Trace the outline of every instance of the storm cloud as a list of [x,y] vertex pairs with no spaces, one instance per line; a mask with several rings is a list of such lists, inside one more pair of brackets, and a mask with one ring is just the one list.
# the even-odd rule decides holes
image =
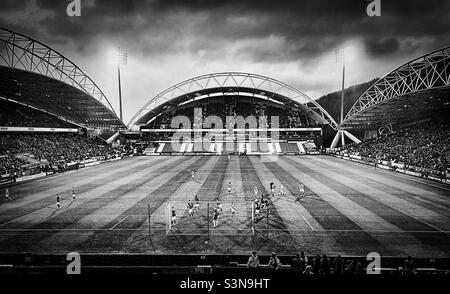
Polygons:
[[[336,67],[333,50],[337,48],[354,46],[346,52],[346,60],[349,64],[348,83],[364,82],[378,76],[412,58],[434,49],[450,44],[450,2],[445,0],[408,0],[393,1],[381,0],[381,17],[368,17],[366,13],[367,0],[330,1],[326,0],[298,1],[240,0],[196,0],[192,1],[178,0],[81,0],[82,17],[67,17],[66,6],[71,1],[51,0],[33,0],[23,1],[1,0],[0,25],[33,37],[59,50],[86,68],[111,97],[116,97],[116,88],[113,74],[104,74],[108,67],[97,64],[107,46],[121,46],[130,53],[130,69],[125,68],[125,95],[130,97],[126,117],[130,117],[135,110],[154,94],[184,79],[212,71],[238,70],[253,71],[278,78],[293,84],[314,98],[337,89],[340,84],[337,80],[338,68],[331,70],[326,67]],[[353,59],[347,57],[351,52]]]

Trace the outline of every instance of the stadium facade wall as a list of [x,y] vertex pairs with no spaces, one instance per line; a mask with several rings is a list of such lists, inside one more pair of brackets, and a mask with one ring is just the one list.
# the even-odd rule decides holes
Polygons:
[[47,174],[45,173],[41,173],[37,174],[26,176],[19,177],[15,179],[15,182],[20,182],[36,179],[41,178],[47,176]]
[[[18,177],[8,174],[1,175],[0,182],[0,186],[4,186],[36,179],[56,174],[52,171],[48,171],[48,172],[29,175]],[[66,168],[61,172],[66,172],[74,170],[78,168],[83,168],[100,164],[108,162],[120,160],[126,158],[134,156],[132,155],[122,155],[124,156],[104,160],[96,159],[79,162],[80,163],[74,162],[68,163]]]
[[[393,163],[385,161],[381,161],[377,163],[377,167],[394,172],[396,172],[412,176],[423,178],[424,176],[423,172],[412,171],[405,168],[404,164]],[[351,161],[356,162],[367,165],[373,165],[374,163],[372,158],[364,158],[360,156],[347,154],[339,154],[332,152],[328,152],[327,154],[332,156],[338,158]],[[432,174],[425,177],[428,179],[440,182],[447,184],[450,184],[450,174],[446,173],[442,178]]]
[[53,128],[33,127],[2,127],[4,126],[0,127],[0,132],[4,132],[21,133],[25,132],[28,133],[78,133],[80,129],[64,128]]

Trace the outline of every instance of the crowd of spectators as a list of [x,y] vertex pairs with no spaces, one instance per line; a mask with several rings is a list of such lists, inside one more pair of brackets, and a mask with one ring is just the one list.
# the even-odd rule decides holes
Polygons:
[[[247,263],[247,268],[259,268],[263,267],[275,272],[279,271],[281,268],[286,267],[290,268],[295,273],[306,275],[330,275],[353,274],[362,274],[366,273],[366,264],[361,263],[360,259],[354,258],[345,259],[340,255],[332,258],[325,255],[318,255],[308,258],[304,252],[298,253],[286,264],[282,264],[279,257],[273,251],[266,266],[260,263],[258,254],[255,250],[250,256]],[[416,274],[417,272],[416,264],[414,260],[411,256],[408,256],[403,263],[398,265],[398,268],[393,269],[396,273],[409,274]]]
[[5,127],[35,127],[58,128],[70,128],[75,127],[71,124],[63,121],[52,115],[27,107],[18,104],[5,101],[0,98],[0,126]]
[[266,115],[269,128],[272,127],[272,122],[271,117],[274,116],[278,117],[278,127],[283,128],[296,128],[317,126],[319,123],[299,110],[288,109],[288,110],[267,105],[259,103],[254,104],[242,103],[237,106],[233,103],[215,104],[213,103],[208,105],[204,104],[194,106],[197,108],[202,108],[202,117],[195,118],[194,115],[193,108],[180,109],[180,110],[165,113],[155,119],[149,126],[151,129],[170,129],[172,120],[176,115],[185,116],[191,119],[191,127],[195,127],[195,122],[201,120],[203,123],[207,116],[216,116],[222,119],[223,126],[225,127],[227,117],[243,116],[245,118],[251,115],[255,117],[259,125],[259,118]]
[[27,163],[22,160],[22,159],[14,157],[14,156],[7,155],[4,155],[0,156],[0,175],[5,174],[12,174],[17,173],[21,170],[21,166]]
[[120,151],[107,145],[103,144],[98,139],[85,137],[73,134],[0,134],[0,174],[17,173],[21,171],[27,164],[42,164],[42,169],[45,166],[52,166],[74,162],[78,162],[94,158],[99,158],[104,159],[113,157],[120,154]]
[[359,144],[352,144],[345,147],[343,151],[350,154],[382,160],[391,161],[405,164],[408,167],[414,167],[427,169],[444,172],[449,168],[450,158],[450,131],[448,122],[433,122],[431,123],[423,124],[407,128],[376,138],[365,141]]
[[[339,254],[336,258],[332,259],[326,255],[321,256],[317,255],[309,260],[303,251],[300,253],[295,255],[287,265],[295,272],[299,274],[313,274],[317,275],[322,274],[326,275],[333,274],[363,274],[363,265],[357,260],[354,259],[344,260]],[[268,270],[277,271],[282,268],[282,264],[276,253],[273,252],[267,265]],[[255,268],[260,267],[259,258],[256,252],[252,252],[252,254],[249,258],[247,265],[250,268]]]

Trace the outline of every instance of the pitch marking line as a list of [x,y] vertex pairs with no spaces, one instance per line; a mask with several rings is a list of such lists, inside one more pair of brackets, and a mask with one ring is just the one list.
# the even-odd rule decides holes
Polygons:
[[312,231],[316,231],[312,226],[303,215],[302,217],[303,219],[308,225],[311,229]]
[[[1,227],[10,223],[14,222],[27,216],[29,216],[35,213],[37,211],[33,211],[29,213],[28,213],[16,218],[1,224],[0,223],[0,227]],[[52,208],[48,206],[49,207],[45,207],[42,209],[48,208]]]
[[[48,217],[46,218],[48,219],[54,216],[54,213],[60,210],[61,209],[65,209],[62,207],[59,209],[53,208],[53,206],[52,205],[48,205],[50,206],[43,207],[39,209],[32,211],[21,216],[11,220],[4,223],[0,224],[0,227],[16,221],[30,215],[36,214],[37,211],[41,209],[53,209],[53,213]],[[66,201],[68,200],[64,198],[62,202],[61,200],[61,204]],[[64,208],[66,208],[70,206],[73,202],[75,200],[71,200],[70,205]]]
[[0,228],[1,227],[8,224],[20,219],[26,217],[24,216],[28,216],[30,214],[26,214],[22,216],[11,220],[4,223],[0,224]]
[[112,227],[108,230],[112,230],[116,227],[126,219],[128,218],[128,214],[127,216],[125,216],[122,220],[117,223]]
[[391,207],[394,209],[400,212],[405,214],[406,215],[415,219],[420,222],[421,222],[426,225],[437,230],[441,232],[445,232],[445,231],[441,229],[436,227],[436,226],[430,224],[416,217],[405,212],[398,209]]

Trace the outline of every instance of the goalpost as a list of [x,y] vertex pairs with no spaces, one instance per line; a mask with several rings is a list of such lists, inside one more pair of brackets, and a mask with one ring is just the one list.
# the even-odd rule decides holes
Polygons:
[[250,236],[255,234],[255,209],[253,201],[221,201],[220,203],[216,201],[200,201],[198,202],[192,201],[193,206],[193,210],[190,216],[187,201],[170,201],[167,205],[165,211],[166,231],[166,235],[246,235]]

